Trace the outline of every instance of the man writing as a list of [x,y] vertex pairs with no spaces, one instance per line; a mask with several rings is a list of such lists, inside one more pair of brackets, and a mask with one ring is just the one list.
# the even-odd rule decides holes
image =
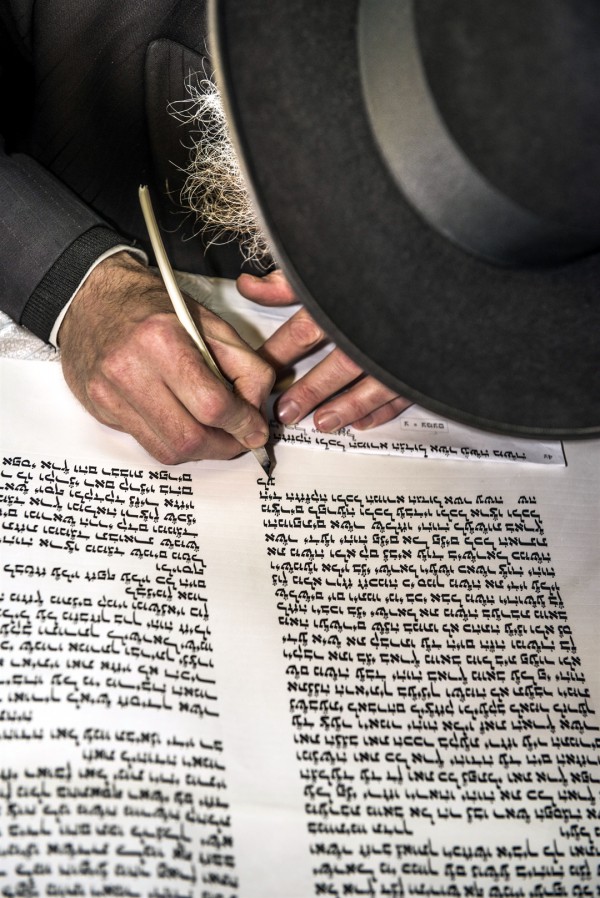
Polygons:
[[[299,312],[255,354],[230,327],[208,310],[194,305],[194,315],[221,368],[236,389],[232,395],[210,374],[174,315],[160,278],[145,265],[146,235],[136,196],[140,181],[150,184],[170,257],[175,269],[237,279],[241,294],[260,303],[279,305],[296,300],[283,275],[276,270],[259,279],[233,244],[204,248],[192,237],[195,225],[178,202],[189,165],[189,135],[172,114],[173,105],[186,100],[186,77],[206,70],[204,4],[189,0],[131,0],[80,5],[73,0],[52,0],[35,6],[24,0],[2,0],[0,7],[1,88],[0,131],[4,138],[0,161],[0,301],[5,312],[45,340],[59,346],[64,373],[73,392],[94,416],[109,426],[129,432],[151,455],[168,464],[203,458],[228,458],[265,443],[269,432],[262,410],[277,369],[288,366],[325,340],[323,331],[304,309]],[[407,404],[393,392],[366,375],[341,351],[337,350],[280,398],[279,417],[290,424],[318,407],[314,423],[327,432],[350,423],[363,428],[387,421]]]

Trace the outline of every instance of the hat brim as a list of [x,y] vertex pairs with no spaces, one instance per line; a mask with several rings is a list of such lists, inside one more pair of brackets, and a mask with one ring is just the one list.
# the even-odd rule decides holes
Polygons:
[[359,1],[327,4],[290,0],[276,5],[265,0],[245,0],[241,3],[211,1],[210,14],[211,49],[235,144],[251,190],[277,258],[299,296],[337,344],[363,368],[401,394],[441,414],[478,427],[520,435],[556,438],[600,435],[600,367],[597,348],[600,329],[600,253],[557,267],[523,270],[501,268],[467,254],[428,226],[409,204],[382,159],[371,130],[361,88],[356,29]]

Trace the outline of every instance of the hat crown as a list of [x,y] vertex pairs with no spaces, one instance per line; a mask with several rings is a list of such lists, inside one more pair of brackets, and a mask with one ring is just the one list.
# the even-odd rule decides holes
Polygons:
[[437,109],[449,133],[471,163],[498,190],[542,218],[583,229],[600,230],[600,4],[595,0],[526,0],[504,0],[500,3],[481,3],[474,0],[419,0],[413,7],[423,66]]
[[[595,227],[586,230],[541,218],[568,209],[579,222],[577,201],[553,203],[542,184],[570,172],[564,161],[575,158],[580,199],[598,204],[598,160],[585,133],[589,119],[597,126],[595,49],[589,41],[598,36],[596,0],[497,0],[344,0],[340,2],[249,0],[210,0],[219,82],[227,92],[229,115],[247,177],[279,261],[296,290],[333,340],[361,367],[399,393],[464,422],[534,437],[600,434],[600,372],[597,338],[600,326],[600,231]],[[473,76],[482,88],[464,128],[445,106],[439,80],[453,75],[449,61],[437,70],[446,28],[457,56],[457,79],[470,53],[486,55],[501,13],[514,21],[503,29],[507,54],[525,20],[538,30],[549,15],[558,38],[565,27],[556,16],[564,16],[576,37],[570,61],[587,102],[577,99],[576,135],[555,134],[573,101],[548,106],[542,144],[567,139],[568,152],[555,153],[561,168],[541,151],[518,163],[523,183],[538,182],[526,199],[511,169],[517,154],[510,142],[497,151],[496,123],[487,116],[496,99],[494,82],[467,71],[462,78],[459,112]],[[518,102],[533,76],[530,105],[535,113],[552,54],[547,50],[539,74],[522,68],[508,99]],[[519,122],[526,156],[533,126],[524,113]],[[480,116],[488,139],[479,144],[471,126]],[[470,16],[474,24],[465,31],[470,40],[462,47],[460,27]],[[549,72],[555,93],[565,76]],[[478,13],[486,17],[472,33]]]

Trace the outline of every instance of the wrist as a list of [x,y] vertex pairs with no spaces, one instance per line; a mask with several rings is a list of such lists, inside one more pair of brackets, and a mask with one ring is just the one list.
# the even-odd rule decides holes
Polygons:
[[54,333],[56,346],[60,347],[72,326],[83,315],[88,315],[87,308],[92,313],[99,308],[105,298],[113,296],[124,289],[124,285],[148,272],[146,264],[138,257],[125,250],[120,250],[96,262],[73,295],[56,324]]

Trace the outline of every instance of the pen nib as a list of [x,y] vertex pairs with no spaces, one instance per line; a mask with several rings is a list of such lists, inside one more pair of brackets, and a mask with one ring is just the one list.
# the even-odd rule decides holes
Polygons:
[[252,450],[253,453],[267,477],[270,478],[271,466],[271,461],[265,447],[263,447],[256,449]]

